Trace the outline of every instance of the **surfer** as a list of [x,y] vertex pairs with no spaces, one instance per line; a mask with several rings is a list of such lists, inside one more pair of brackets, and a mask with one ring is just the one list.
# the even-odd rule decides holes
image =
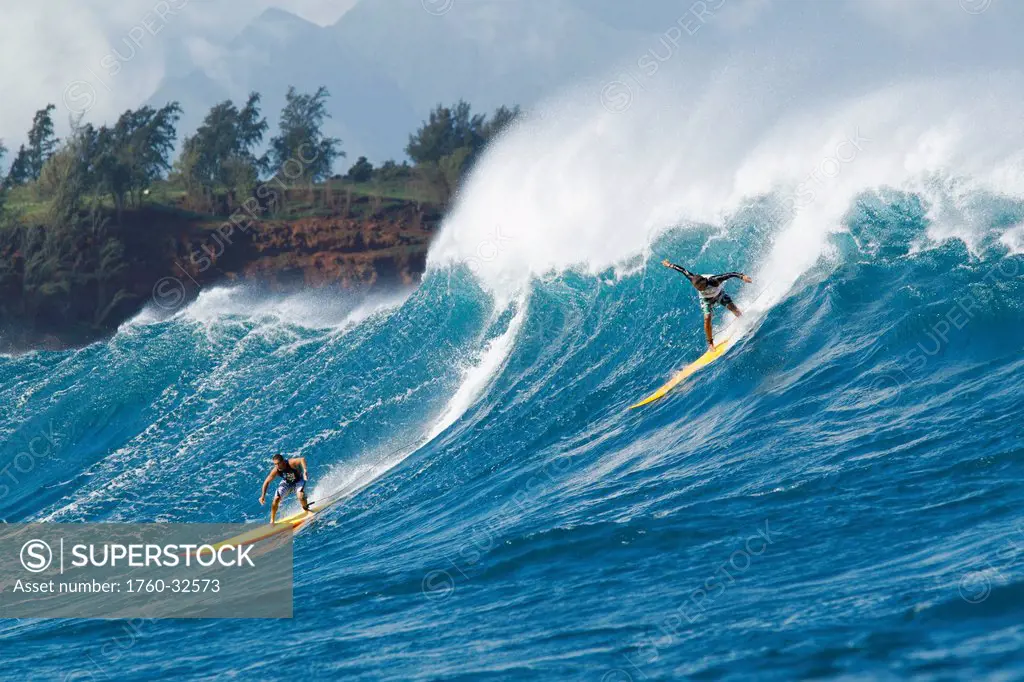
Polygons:
[[712,327],[712,307],[717,304],[724,306],[732,312],[735,316],[740,317],[742,313],[723,289],[723,283],[732,278],[738,278],[747,283],[751,283],[752,279],[743,273],[733,272],[716,275],[703,275],[692,273],[684,268],[665,259],[661,262],[665,267],[675,270],[683,274],[699,292],[701,306],[704,316],[704,328],[708,346],[708,350],[714,350],[714,345]]
[[272,500],[270,524],[275,523],[278,510],[281,500],[290,492],[294,490],[304,511],[310,511],[305,492],[305,485],[308,479],[308,466],[304,457],[287,459],[279,453],[273,456],[272,461],[274,466],[264,483],[259,501],[261,505],[265,504],[265,498],[269,487],[274,478],[278,476],[282,479]]

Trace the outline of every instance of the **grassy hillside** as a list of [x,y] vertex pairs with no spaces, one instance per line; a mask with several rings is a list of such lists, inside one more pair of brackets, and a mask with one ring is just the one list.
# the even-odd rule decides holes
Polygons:
[[[368,199],[369,202],[352,201],[351,210],[358,212],[364,211],[378,201],[381,206],[409,203],[435,207],[438,203],[435,191],[414,181],[399,180],[385,181],[375,180],[359,183],[339,178],[312,186],[312,191],[306,188],[294,188],[287,191],[288,199],[274,217],[289,219],[333,215],[343,208],[347,196]],[[166,182],[157,182],[143,200],[145,209],[171,212],[196,221],[219,222],[230,216],[231,211],[198,211],[187,208],[186,193]],[[34,184],[11,189],[7,196],[6,208],[9,219],[0,224],[44,224],[48,216],[51,202],[39,197]],[[97,196],[86,196],[86,203],[99,206],[113,212],[114,204],[110,197]]]

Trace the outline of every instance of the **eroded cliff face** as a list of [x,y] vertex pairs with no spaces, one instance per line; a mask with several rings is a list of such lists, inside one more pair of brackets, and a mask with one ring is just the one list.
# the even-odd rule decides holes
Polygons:
[[293,219],[259,219],[237,214],[234,220],[197,219],[175,211],[152,208],[126,214],[122,225],[110,231],[123,245],[125,266],[114,279],[101,280],[102,291],[93,286],[73,287],[57,295],[66,298],[49,307],[60,314],[41,311],[34,305],[18,305],[17,297],[26,290],[15,284],[19,270],[24,275],[25,254],[11,252],[6,265],[14,275],[0,293],[5,299],[0,322],[0,350],[7,352],[39,348],[53,349],[84,344],[104,337],[149,305],[168,314],[188,304],[206,287],[224,283],[254,282],[278,292],[329,286],[364,289],[416,283],[424,271],[429,244],[441,221],[439,209],[410,202],[372,202],[366,198],[334,213],[325,210],[321,216]]
[[344,287],[370,287],[383,284],[414,284],[423,272],[430,240],[440,218],[411,206],[360,219],[329,216],[284,220],[243,221],[199,224],[173,234],[173,242],[162,255],[170,261],[171,270],[201,285],[221,281],[258,281],[279,290],[336,285]]

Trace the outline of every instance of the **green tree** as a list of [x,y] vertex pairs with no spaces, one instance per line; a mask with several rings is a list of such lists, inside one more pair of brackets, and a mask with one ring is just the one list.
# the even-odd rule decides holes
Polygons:
[[427,191],[434,194],[434,199],[443,204],[447,204],[456,193],[463,177],[469,167],[471,151],[469,147],[462,147],[436,161],[430,161],[422,163],[416,166],[416,173],[425,186]]
[[17,155],[14,160],[9,178],[12,186],[19,185],[38,179],[46,162],[54,152],[59,143],[59,139],[55,136],[52,114],[56,107],[52,103],[35,114],[32,127],[28,135],[28,146],[21,146]]
[[49,104],[44,109],[37,111],[34,117],[33,124],[28,136],[29,146],[29,172],[33,179],[38,178],[44,164],[57,148],[59,140],[55,135],[52,114],[56,108],[54,104]]
[[30,181],[31,179],[28,167],[28,152],[25,146],[21,145],[13,161],[9,172],[4,182],[5,187],[14,187],[22,185]]
[[515,106],[511,108],[504,106],[500,106],[494,112],[488,120],[483,125],[481,132],[485,145],[489,143],[515,122],[521,115],[521,110],[519,106]]
[[513,123],[520,114],[519,108],[499,107],[489,119],[486,115],[473,115],[469,103],[461,100],[452,107],[438,105],[430,114],[428,119],[409,139],[406,152],[416,165],[417,176],[440,201],[447,202],[455,193],[461,180],[472,167],[479,155],[490,141]]
[[98,130],[90,141],[90,159],[97,190],[110,195],[117,209],[119,223],[124,208],[130,202],[137,206],[141,205],[142,192],[172,168],[168,158],[173,149],[176,136],[176,124],[182,114],[178,102],[171,102],[159,110],[146,106],[134,111],[126,111],[111,129],[105,126]]
[[50,202],[48,220],[51,225],[62,227],[75,224],[83,202],[88,193],[93,190],[94,180],[91,164],[95,152],[96,132],[91,125],[80,125],[74,122],[71,134],[63,145],[51,155],[41,172],[38,182],[39,194]]
[[200,169],[202,162],[202,154],[197,144],[193,143],[191,137],[185,140],[180,154],[174,163],[170,178],[173,184],[185,192],[190,207],[195,210],[206,210],[212,207],[209,186],[203,182],[203,173]]
[[439,104],[430,114],[428,120],[411,136],[405,151],[415,164],[437,163],[443,158],[451,155],[460,148],[466,148],[472,151],[482,147],[484,141],[482,130],[486,122],[486,117],[482,115],[472,115],[470,104],[461,100],[451,108]]
[[404,160],[402,164],[398,164],[393,160],[387,160],[379,167],[374,172],[375,177],[379,180],[384,181],[391,181],[411,178],[413,174],[411,166]]
[[355,163],[349,170],[347,174],[347,178],[352,181],[358,183],[362,183],[370,181],[373,177],[374,169],[372,165],[365,156],[360,156]]
[[312,182],[324,179],[330,175],[335,160],[346,156],[341,149],[341,139],[324,137],[322,130],[323,122],[330,117],[325,104],[330,92],[322,86],[312,95],[297,93],[294,87],[290,87],[286,97],[286,105],[282,111],[279,126],[279,134],[271,140],[269,156],[272,171],[283,175],[290,181]]
[[485,115],[473,115],[469,104],[461,100],[452,107],[438,105],[430,114],[428,119],[414,134],[410,135],[406,151],[415,164],[431,162],[437,163],[462,148],[468,149],[470,161],[474,160],[487,144],[516,120],[521,114],[519,107],[498,107],[490,118]]
[[210,200],[217,188],[221,187],[239,194],[245,194],[253,187],[266,160],[255,156],[253,150],[261,143],[268,128],[267,120],[259,115],[260,94],[254,92],[250,94],[246,105],[240,111],[230,100],[214,105],[194,135],[185,139],[177,166],[178,173],[188,172],[189,178],[182,178],[192,201],[198,200],[200,195]]
[[[0,286],[18,287],[22,316],[44,327],[62,324],[64,320],[79,319],[97,329],[105,326],[115,311],[123,308],[133,296],[126,287],[128,269],[123,242],[109,228],[109,222],[95,194],[98,183],[104,182],[105,163],[119,154],[140,157],[142,165],[149,154],[145,149],[118,150],[112,147],[116,139],[113,129],[82,125],[80,120],[72,122],[72,132],[46,162],[38,180],[39,192],[50,200],[45,224],[17,229],[16,249],[23,255],[22,272],[0,271]],[[121,170],[130,184],[132,165],[126,163]],[[158,117],[154,116],[156,130],[163,126]],[[147,138],[132,136],[134,142]]]

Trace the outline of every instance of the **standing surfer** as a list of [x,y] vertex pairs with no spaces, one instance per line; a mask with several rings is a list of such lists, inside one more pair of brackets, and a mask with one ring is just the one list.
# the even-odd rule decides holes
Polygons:
[[724,292],[723,285],[729,279],[738,278],[747,283],[751,283],[752,279],[743,273],[733,272],[716,275],[703,275],[692,273],[684,268],[665,259],[661,262],[665,267],[675,270],[683,274],[698,291],[700,298],[700,303],[704,316],[704,328],[708,346],[708,350],[714,350],[714,345],[712,327],[712,307],[717,304],[725,307],[738,317],[742,315],[741,311],[737,308],[731,298]]
[[270,524],[275,523],[278,510],[281,500],[290,492],[294,490],[304,511],[310,511],[304,488],[308,478],[308,466],[304,457],[287,459],[279,453],[273,456],[272,460],[274,467],[264,482],[260,499],[260,505],[265,504],[265,498],[269,487],[274,478],[278,476],[282,479],[272,500]]

